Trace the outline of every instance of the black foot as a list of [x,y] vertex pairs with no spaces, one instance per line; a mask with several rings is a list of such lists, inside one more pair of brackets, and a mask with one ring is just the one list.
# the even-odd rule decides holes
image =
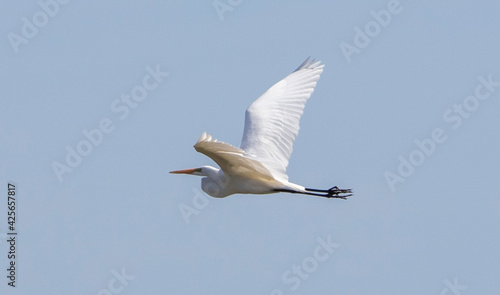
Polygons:
[[329,198],[336,198],[345,199],[348,197],[352,196],[352,190],[350,189],[340,189],[336,186],[333,187],[327,190],[323,190],[306,188],[307,192],[319,192],[324,194],[313,193],[309,193],[309,194]]
[[294,193],[310,195],[323,197],[330,198],[336,198],[345,199],[348,197],[352,196],[352,190],[350,189],[340,189],[336,186],[333,187],[327,190],[314,189],[310,188],[305,188],[306,191],[300,191],[288,189],[276,189],[273,191],[278,192],[283,192]]
[[328,190],[328,195],[327,195],[324,197],[331,198],[338,198],[345,199],[350,196],[352,196],[352,190],[350,189],[339,189],[336,185]]

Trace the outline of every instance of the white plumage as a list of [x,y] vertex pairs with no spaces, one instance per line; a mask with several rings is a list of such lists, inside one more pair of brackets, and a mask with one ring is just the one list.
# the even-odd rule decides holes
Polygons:
[[328,197],[345,198],[351,195],[351,191],[334,187],[328,190],[309,189],[299,185],[289,182],[286,171],[293,148],[293,144],[298,133],[300,118],[307,100],[311,95],[323,70],[324,65],[308,58],[292,73],[274,85],[255,101],[250,106],[246,111],[244,132],[240,148],[219,141],[204,133],[193,147],[199,152],[204,154],[213,160],[220,166],[221,170],[208,166],[170,172],[204,176],[202,183],[202,188],[205,192],[214,197],[225,197],[232,194],[241,193],[260,194],[280,192],[298,193]]
[[299,122],[307,100],[311,95],[323,70],[324,65],[307,59],[295,71],[279,82],[274,85],[260,97],[247,109],[245,117],[245,125],[241,148],[250,154],[257,156],[263,165],[267,167],[276,178],[287,181],[288,177],[286,171],[293,148],[294,142],[299,130]]

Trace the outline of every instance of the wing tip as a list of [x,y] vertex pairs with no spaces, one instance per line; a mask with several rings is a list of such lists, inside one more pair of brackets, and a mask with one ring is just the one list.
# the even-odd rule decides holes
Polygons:
[[196,144],[198,144],[202,142],[217,142],[217,139],[211,138],[213,137],[205,132],[203,132],[203,133],[198,140]]
[[310,55],[309,57],[305,58],[307,59],[295,70],[295,72],[304,69],[322,69],[324,66],[324,64],[321,64],[321,61],[315,61],[315,58],[311,59]]
[[205,141],[206,141],[207,137],[207,133],[205,132],[204,131],[194,146],[196,150],[196,147],[201,143]]

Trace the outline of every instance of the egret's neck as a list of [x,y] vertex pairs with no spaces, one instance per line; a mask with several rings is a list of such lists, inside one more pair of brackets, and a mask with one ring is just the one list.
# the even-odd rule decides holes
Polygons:
[[208,194],[213,197],[224,197],[228,195],[227,191],[229,180],[222,170],[214,167],[208,166],[202,166],[202,173],[206,176],[202,180],[202,190]]

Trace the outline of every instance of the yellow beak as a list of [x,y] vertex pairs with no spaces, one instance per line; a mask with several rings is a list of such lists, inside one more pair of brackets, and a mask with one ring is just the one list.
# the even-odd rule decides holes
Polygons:
[[192,174],[196,172],[201,172],[201,168],[193,168],[191,169],[178,170],[172,171],[169,173],[176,174]]

